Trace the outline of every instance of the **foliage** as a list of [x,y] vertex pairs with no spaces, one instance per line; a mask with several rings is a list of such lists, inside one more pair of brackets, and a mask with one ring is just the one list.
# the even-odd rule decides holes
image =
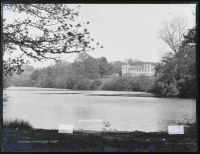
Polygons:
[[135,83],[138,83],[140,87],[140,91],[150,92],[150,89],[153,87],[154,83],[155,79],[156,81],[156,77],[152,76],[153,77],[149,76],[138,76],[140,77],[136,77],[132,78],[137,82]]
[[[148,91],[151,87],[153,83],[154,78],[142,76],[138,77],[124,77],[114,78],[104,84],[102,82],[100,76],[105,75],[113,70],[109,69],[112,68],[112,64],[107,62],[107,58],[103,57],[96,59],[85,53],[81,53],[75,60],[73,63],[69,63],[62,61],[58,64],[53,65],[42,69],[36,69],[27,76],[24,74],[27,74],[27,70],[18,77],[12,78],[12,84],[16,86],[33,86],[37,87],[56,88],[74,89],[79,90],[95,90],[103,87],[103,90],[120,90],[143,91]],[[99,71],[101,66],[108,69],[103,72]],[[117,61],[116,64],[121,68],[118,64],[122,64],[122,62]]]
[[30,81],[30,76],[33,72],[34,70],[35,69],[31,66],[26,65],[21,68],[24,70],[23,73],[19,74],[15,73],[14,72],[12,76],[6,75],[9,76],[10,80],[8,81],[9,85],[20,86],[31,86]]
[[156,73],[159,78],[155,83],[154,88],[150,90],[156,93],[162,95],[160,96],[175,97],[195,97],[196,95],[196,45],[195,41],[196,37],[195,27],[188,31],[188,34],[184,36],[185,39],[183,40],[181,45],[176,53],[169,53],[165,55],[162,59],[161,63],[159,63],[156,67]]
[[97,58],[99,65],[99,73],[102,78],[104,75],[107,75],[112,73],[112,69],[111,64],[110,66],[106,58],[107,57],[102,57],[98,59]]
[[89,90],[90,88],[90,80],[88,79],[76,78],[72,77],[71,79],[70,77],[66,79],[65,86],[66,89],[81,90]]
[[112,72],[117,73],[119,73],[121,75],[122,74],[121,69],[122,64],[125,64],[123,62],[119,61],[115,61],[110,63],[112,71]]
[[[95,43],[93,38],[91,38],[90,34],[85,27],[90,22],[78,22],[77,18],[79,14],[79,6],[73,7],[69,7],[65,4],[4,4],[3,7],[4,12],[3,21],[3,40],[4,54],[9,55],[8,59],[4,59],[4,66],[5,74],[16,71],[20,73],[22,71],[21,67],[26,63],[23,59],[24,56],[27,56],[35,60],[39,60],[39,61],[52,59],[56,60],[64,54],[75,53],[79,53],[84,51],[93,50],[97,47],[102,47],[99,42]],[[5,13],[10,13],[13,12],[13,20],[9,21]],[[15,56],[18,51],[18,56],[13,57],[14,54]],[[17,19],[14,18],[14,15],[17,16]]]
[[[62,62],[59,64],[52,65],[42,69],[34,69],[36,70],[30,72],[26,68],[24,72],[24,73],[12,77],[11,83],[15,86],[33,86],[37,87],[54,88],[63,88],[81,90],[90,90],[88,89],[94,90],[98,88],[101,84],[101,80],[98,80],[99,74],[98,70],[96,71],[91,71],[91,69],[95,69],[94,70],[98,68],[98,61],[91,57],[90,56],[88,61],[88,58],[82,59],[81,63],[82,65],[79,64],[77,68],[77,60],[73,63]],[[90,63],[95,61],[95,64]],[[92,65],[94,66],[89,66]]]
[[196,26],[193,27],[193,28],[189,30],[187,35],[184,35],[184,41],[185,43],[189,43],[195,45],[196,43]]
[[102,81],[98,80],[94,80],[90,85],[90,90],[94,90],[98,89],[98,88],[102,83]]
[[66,89],[81,90],[95,90],[101,85],[101,81],[99,80],[93,80],[81,78],[72,77],[68,77],[65,81],[65,85],[64,83]]
[[115,78],[109,82],[104,85],[102,89],[104,90],[121,91],[147,91],[151,88],[153,79],[149,78],[150,77],[146,77],[140,76],[142,77],[123,77]]
[[91,79],[94,79],[99,77],[99,65],[97,59],[96,59],[85,53],[81,53],[72,65],[72,69],[75,74],[80,77]]

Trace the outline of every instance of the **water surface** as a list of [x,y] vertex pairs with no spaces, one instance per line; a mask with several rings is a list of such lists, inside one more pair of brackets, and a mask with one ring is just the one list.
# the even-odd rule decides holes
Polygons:
[[167,130],[167,126],[178,123],[195,122],[196,120],[196,100],[192,99],[165,98],[147,97],[133,97],[134,94],[140,95],[145,95],[145,93],[137,92],[101,91],[79,91],[49,88],[15,87],[10,87],[4,92],[9,96],[9,100],[4,107],[4,120],[18,119],[22,119],[31,123],[35,128],[52,129],[57,129],[59,124],[74,124],[75,129],[94,130],[100,131],[104,129],[109,130],[130,131],[134,131],[136,130],[148,132],[154,131]]

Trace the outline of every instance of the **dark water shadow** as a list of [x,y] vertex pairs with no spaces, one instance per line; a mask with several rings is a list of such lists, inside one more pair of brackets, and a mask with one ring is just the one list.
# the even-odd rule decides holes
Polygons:
[[51,90],[43,89],[45,90],[40,89],[34,90],[30,89],[32,90],[28,89],[7,89],[10,91],[70,91],[66,89],[67,90]]
[[151,94],[153,95],[148,94],[150,95],[142,94],[87,94],[87,96],[117,96],[130,97],[158,97],[158,96]]
[[55,95],[62,94],[84,94],[82,93],[32,93],[35,94],[57,94]]
[[[31,89],[27,88],[28,89],[23,88],[25,89],[7,89],[5,90],[12,91],[68,91],[71,89],[49,89],[43,88],[39,89],[35,89],[29,88]],[[32,88],[36,88],[38,87],[34,87]]]

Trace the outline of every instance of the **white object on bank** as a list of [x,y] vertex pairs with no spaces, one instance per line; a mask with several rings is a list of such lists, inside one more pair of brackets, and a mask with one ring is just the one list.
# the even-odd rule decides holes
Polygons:
[[63,133],[72,134],[73,132],[73,125],[71,124],[59,124],[58,131],[58,133]]
[[182,125],[176,125],[172,126],[168,126],[168,134],[184,134],[184,126]]

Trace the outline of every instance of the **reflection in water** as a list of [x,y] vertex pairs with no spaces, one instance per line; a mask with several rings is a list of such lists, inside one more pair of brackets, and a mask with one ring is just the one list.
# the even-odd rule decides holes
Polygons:
[[93,108],[83,107],[75,107],[74,110],[75,116],[76,114],[77,119],[88,119],[93,117],[90,115],[94,114],[94,110],[91,109]]
[[[55,93],[53,90],[49,91],[45,91],[45,88],[32,90],[30,87],[28,91],[24,90],[19,91],[15,87],[15,90],[10,89],[6,91],[9,97],[9,101],[4,108],[4,119],[21,119],[29,121],[35,128],[52,129],[57,129],[59,124],[73,124],[75,129],[96,130],[100,130],[107,129],[125,131],[132,131],[136,130],[149,132],[150,131],[166,130],[169,125],[180,123],[192,122],[196,122],[196,104],[195,100],[189,99],[174,99],[164,98],[142,97],[138,97],[104,96],[87,96],[86,93],[95,93],[95,91],[79,92],[80,94],[65,94],[51,95],[47,93]],[[109,122],[109,128],[105,127],[105,122]],[[45,94],[41,94],[41,91],[45,92]],[[72,93],[73,92],[68,90],[68,93]],[[109,94],[113,93],[110,90]],[[113,92],[115,94],[120,92]],[[63,93],[63,90],[59,92]]]

